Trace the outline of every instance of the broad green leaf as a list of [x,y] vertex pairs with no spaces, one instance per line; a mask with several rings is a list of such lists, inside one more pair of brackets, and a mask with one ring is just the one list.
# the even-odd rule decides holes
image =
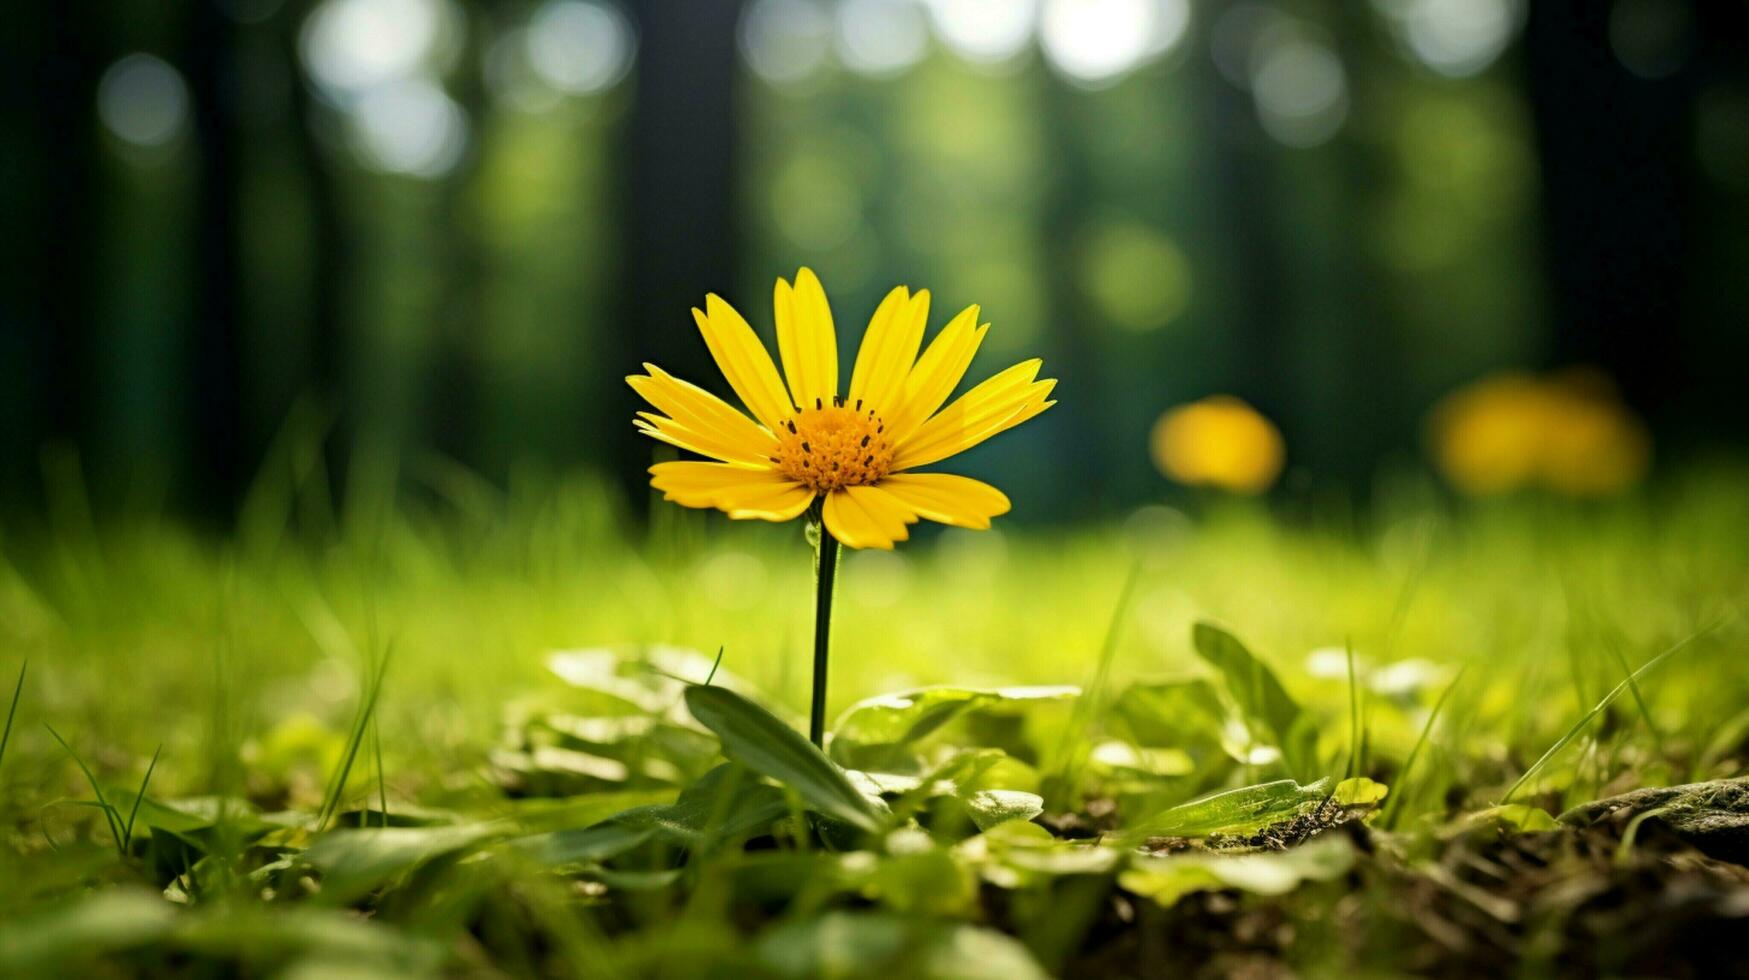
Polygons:
[[1091,842],[1058,840],[1042,827],[1031,822],[1009,821],[955,845],[955,853],[962,860],[977,868],[985,881],[1001,888],[1021,888],[1045,879],[1069,875],[1106,875],[1124,861],[1125,854],[1115,848]]
[[592,827],[539,834],[514,841],[513,846],[543,865],[554,866],[594,863],[616,857],[640,846],[655,836],[656,828],[633,821],[623,822],[609,821]]
[[838,978],[881,978],[906,977],[921,980],[1042,980],[1047,976],[1020,942],[993,930],[952,922],[864,912],[831,912],[816,918],[788,922],[765,932],[756,945],[756,957],[777,976],[826,980]]
[[1168,747],[1180,750],[1211,749],[1219,747],[1228,712],[1213,684],[1208,679],[1198,677],[1129,685],[1112,703],[1111,714],[1119,730],[1139,747]]
[[1292,780],[1282,780],[1216,793],[1172,807],[1139,824],[1125,835],[1125,839],[1139,839],[1150,836],[1205,836],[1213,834],[1249,834],[1269,825],[1292,819],[1304,810],[1314,807],[1330,796],[1330,780],[1324,779],[1305,786]]
[[963,804],[980,833],[1000,824],[1012,820],[1029,821],[1043,812],[1044,802],[1041,796],[1028,792],[994,789],[985,789],[956,794],[957,799]]
[[1352,777],[1341,781],[1335,787],[1332,799],[1337,804],[1343,806],[1370,806],[1375,805],[1385,799],[1389,792],[1389,786],[1366,777]]
[[324,894],[342,901],[365,892],[431,860],[466,849],[503,831],[502,825],[479,823],[450,826],[330,830],[316,838],[303,854],[304,860],[324,873]]
[[859,702],[845,711],[833,727],[832,757],[842,764],[852,764],[847,754],[852,747],[887,747],[896,749],[921,740],[968,711],[994,706],[1074,699],[1080,693],[1078,688],[1065,686],[1015,687],[985,689],[942,686],[925,688],[882,695]]
[[928,835],[912,831],[922,839],[923,847],[889,855],[879,860],[862,884],[862,895],[898,912],[910,915],[964,917],[975,913],[978,895],[978,878],[972,868],[956,859],[951,850],[931,845]]
[[274,907],[262,905],[233,905],[204,909],[180,919],[169,942],[173,947],[204,956],[268,966],[294,956],[312,954],[400,967],[403,976],[430,973],[443,954],[440,944],[373,921],[366,920],[346,911],[308,906]]
[[1278,739],[1285,741],[1292,734],[1301,715],[1301,708],[1285,689],[1273,671],[1231,634],[1208,622],[1198,622],[1193,629],[1193,645],[1197,653],[1220,673],[1228,692],[1247,716],[1259,720],[1271,728]]
[[97,955],[159,941],[171,930],[178,915],[178,907],[158,896],[142,890],[118,889],[90,893],[68,902],[51,906],[0,925],[0,975],[14,977],[53,975],[62,971],[69,961],[78,962]]
[[882,817],[875,804],[852,784],[846,774],[795,730],[748,699],[718,686],[689,686],[684,694],[687,706],[696,719],[720,737],[724,755],[795,790],[809,806],[866,831],[878,829]]
[[1345,836],[1324,836],[1288,850],[1227,855],[1207,853],[1192,853],[1163,857],[1138,857],[1118,878],[1121,888],[1146,897],[1168,908],[1186,895],[1198,891],[1232,888],[1258,895],[1273,896],[1286,894],[1308,881],[1329,881],[1347,874],[1354,864],[1353,846]]
[[568,798],[531,798],[508,801],[508,812],[505,819],[517,827],[518,832],[531,835],[543,832],[589,827],[635,807],[669,803],[675,795],[672,789],[650,789],[594,793]]
[[[137,827],[160,829],[182,834],[194,834],[222,826],[230,832],[248,838],[278,827],[295,826],[298,822],[295,817],[283,814],[263,815],[259,809],[247,800],[231,797],[196,797],[162,801],[147,795],[138,799]],[[136,791],[131,789],[111,790],[110,798],[118,808],[125,812],[136,804]]]
[[673,804],[636,808],[611,818],[609,822],[631,827],[648,829],[681,846],[692,848],[739,837],[766,828],[789,813],[789,806],[781,790],[761,781],[755,774],[738,765],[726,764],[715,769],[687,788]]

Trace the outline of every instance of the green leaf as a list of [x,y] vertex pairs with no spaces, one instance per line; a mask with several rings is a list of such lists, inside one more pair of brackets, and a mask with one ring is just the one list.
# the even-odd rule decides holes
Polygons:
[[[430,974],[444,953],[439,943],[372,920],[363,919],[349,911],[308,906],[268,906],[233,903],[205,909],[180,919],[168,945],[197,955],[217,960],[236,960],[245,965],[268,966],[293,956],[314,955],[343,959],[352,963],[373,963],[399,967],[402,976]],[[264,971],[245,969],[239,972],[253,974]]]
[[1002,705],[1019,705],[1033,702],[1070,700],[1080,695],[1079,689],[1071,686],[1013,687],[986,689],[942,686],[899,692],[866,699],[848,708],[836,722],[830,744],[832,758],[841,764],[865,768],[885,762],[874,749],[895,757],[900,749],[920,741],[967,712]]
[[640,846],[656,835],[655,827],[629,822],[610,821],[587,828],[552,832],[519,839],[512,845],[543,865],[554,866],[593,863],[619,856]]
[[811,978],[876,978],[909,977],[932,980],[1042,980],[1047,976],[1022,943],[993,930],[965,924],[909,918],[885,913],[833,912],[816,918],[789,922],[767,931],[755,946],[758,959],[778,977]]
[[629,850],[643,840],[633,840],[631,835],[658,836],[685,848],[696,849],[763,829],[790,812],[783,791],[759,780],[755,774],[736,764],[724,764],[688,787],[673,804],[638,806],[614,815],[594,826],[581,830],[567,830],[524,840],[520,845],[540,851],[548,848],[555,857],[572,852],[583,854],[596,849],[608,851],[591,858],[596,860]]
[[1227,855],[1203,853],[1136,858],[1130,868],[1119,875],[1119,885],[1132,893],[1149,898],[1167,908],[1192,892],[1230,888],[1265,896],[1277,896],[1289,893],[1307,881],[1329,881],[1347,874],[1354,864],[1353,846],[1345,836],[1326,836],[1287,850]]
[[955,845],[956,855],[979,869],[985,881],[1002,888],[1023,888],[1040,881],[1063,876],[1096,876],[1108,874],[1127,857],[1120,849],[1090,842],[1058,840],[1041,826],[1028,822],[1009,821]]
[[1220,673],[1228,692],[1247,716],[1265,723],[1284,744],[1301,718],[1301,708],[1285,689],[1273,671],[1231,634],[1208,622],[1198,622],[1193,629],[1193,645],[1197,653]]
[[1290,778],[1213,794],[1172,807],[1139,824],[1125,835],[1125,839],[1139,839],[1150,836],[1205,836],[1213,834],[1248,834],[1270,825],[1291,819],[1330,797],[1330,782],[1327,778],[1304,786]]
[[158,896],[129,888],[97,892],[0,924],[0,976],[72,975],[54,968],[106,953],[158,941],[169,932],[178,914],[178,907]]
[[1518,832],[1539,832],[1557,830],[1559,825],[1553,816],[1543,809],[1525,804],[1505,804],[1492,807],[1466,815],[1461,822],[1461,827],[1470,828],[1491,825]]
[[1366,777],[1352,777],[1341,781],[1336,786],[1332,798],[1335,803],[1341,806],[1370,806],[1375,805],[1385,799],[1389,792],[1389,786]]
[[323,896],[339,902],[347,901],[427,862],[471,847],[501,832],[501,826],[481,823],[438,827],[401,827],[331,830],[318,837],[303,854],[305,860],[325,874]]
[[1213,684],[1207,679],[1198,677],[1129,685],[1117,698],[1112,707],[1113,719],[1136,745],[1146,747],[1168,747],[1182,750],[1219,748],[1227,713]]
[[799,733],[749,699],[720,687],[689,686],[685,693],[686,704],[695,718],[721,738],[724,755],[795,790],[810,807],[869,832],[880,827],[881,815],[875,803],[855,788],[843,771]]
[[999,824],[1014,820],[1029,821],[1043,812],[1044,806],[1043,798],[1037,794],[1015,790],[985,789],[955,794],[966,808],[978,830],[986,831]]

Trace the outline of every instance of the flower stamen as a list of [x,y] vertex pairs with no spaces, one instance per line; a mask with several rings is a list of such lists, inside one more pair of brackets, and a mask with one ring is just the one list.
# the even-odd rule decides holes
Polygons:
[[787,421],[777,434],[780,450],[776,460],[779,470],[786,476],[822,493],[850,486],[873,484],[889,473],[894,459],[894,446],[885,433],[884,422],[871,410],[845,407],[836,397],[832,406],[806,409]]

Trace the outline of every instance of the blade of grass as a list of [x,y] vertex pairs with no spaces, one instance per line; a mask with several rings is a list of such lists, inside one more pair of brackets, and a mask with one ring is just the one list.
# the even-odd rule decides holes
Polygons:
[[1634,683],[1696,640],[1716,630],[1724,621],[1720,620],[1690,635],[1659,654],[1631,673],[1627,679],[1618,684],[1581,718],[1534,763],[1511,787],[1502,798],[1501,804],[1509,803],[1520,788],[1537,774],[1563,749],[1584,730],[1586,726]]
[[3,733],[0,733],[0,764],[4,760],[18,706],[21,699],[23,685],[28,667],[28,659],[21,666],[10,705]]
[[122,837],[122,846],[125,853],[130,844],[136,817],[162,750],[162,743],[156,749],[149,764],[127,819]]
[[342,762],[331,779],[322,808],[318,815],[316,828],[318,832],[324,829],[337,812],[343,796],[347,780],[360,752],[365,735],[376,708],[390,655],[386,652],[370,676],[350,732]]
[[45,722],[44,726],[54,738],[75,762],[84,774],[96,797],[98,806],[103,812],[119,854],[126,855],[116,811],[104,796],[100,786],[93,773],[82,759],[52,726]]
[[373,745],[374,762],[376,771],[379,800],[380,820],[381,826],[385,828],[389,827],[389,812],[386,797],[386,778],[382,758],[380,735],[380,725],[374,717],[371,723],[371,730]]
[[1352,778],[1361,764],[1360,755],[1362,740],[1358,682],[1356,674],[1354,649],[1351,638],[1345,641],[1350,700],[1351,732],[1348,764],[1344,776]]
[[1661,731],[1654,721],[1632,670],[1626,660],[1615,637],[1611,634],[1606,644],[1610,653],[1629,683],[1630,691],[1648,730],[1651,734],[1660,755],[1665,755],[1664,740]]
[[1469,669],[1467,663],[1452,680],[1436,701],[1418,737],[1397,777],[1398,789],[1392,796],[1380,821],[1387,830],[1394,829],[1397,814],[1407,793],[1408,779],[1446,703]]
[[1107,626],[1093,679],[1077,701],[1056,751],[1057,786],[1062,798],[1054,801],[1057,806],[1066,805],[1071,795],[1081,754],[1073,749],[1077,741],[1085,742],[1084,730],[1097,714],[1097,702],[1102,699],[1121,635],[1121,629],[1140,577],[1141,564],[1138,560],[1130,568]]

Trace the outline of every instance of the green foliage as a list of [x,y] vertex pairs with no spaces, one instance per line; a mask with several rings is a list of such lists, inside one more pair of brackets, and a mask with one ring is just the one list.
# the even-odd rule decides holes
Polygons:
[[1250,736],[1240,752],[1244,761],[1254,762],[1271,748],[1279,752],[1290,773],[1299,774],[1311,771],[1316,734],[1313,724],[1282,684],[1273,670],[1231,634],[1208,622],[1198,622],[1193,629],[1193,646],[1197,654],[1217,671],[1223,683],[1225,692],[1236,706]]
[[1073,701],[1080,693],[1077,688],[1064,686],[981,689],[941,686],[878,696],[853,704],[836,722],[828,747],[830,756],[841,765],[869,770],[913,773],[921,763],[913,747],[966,713],[982,711],[1022,711],[1036,702]]
[[0,730],[0,763],[4,762],[7,746],[9,745],[18,706],[22,698],[24,682],[28,665],[28,660],[21,664],[18,677],[13,694],[10,701],[4,728]]
[[794,790],[801,798],[818,811],[868,831],[876,830],[881,824],[881,809],[851,783],[840,768],[798,733],[748,699],[721,687],[691,686],[685,692],[686,704],[696,719],[720,737],[724,755]]
[[1345,837],[1320,838],[1286,851],[1217,856],[1195,854],[1139,859],[1118,877],[1122,888],[1168,907],[1190,893],[1230,888],[1257,895],[1271,896],[1287,894],[1307,882],[1331,881],[1348,873],[1355,863],[1353,847]]
[[[1670,848],[1740,846],[1743,766],[1743,630],[1734,620],[1625,672],[1749,590],[1749,569],[1725,528],[1749,528],[1738,498],[1705,494],[1565,519],[1514,505],[1437,518],[1462,523],[1424,552],[1381,532],[1287,530],[1246,509],[1221,510],[1164,544],[1115,529],[955,537],[845,562],[832,693],[841,709],[824,755],[803,739],[806,550],[782,529],[733,525],[717,543],[682,515],[633,549],[585,494],[491,502],[464,523],[375,506],[340,508],[335,541],[305,550],[290,528],[262,552],[226,553],[159,530],[7,558],[0,580],[0,653],[32,658],[12,697],[69,739],[19,722],[6,745],[0,845],[0,974],[352,976],[1103,976],[1232,964],[1233,943],[1300,973],[1408,973],[1442,950],[1395,913],[1420,899],[1458,925],[1485,918],[1472,949],[1507,934],[1486,924],[1529,907],[1462,868],[1537,867],[1541,902],[1675,873]],[[1116,573],[1131,553],[1145,556],[1130,598],[1118,603]],[[1587,595],[1585,629],[1552,629],[1578,594]],[[1567,862],[1599,854],[1602,878],[1565,880]],[[1698,878],[1687,909],[1729,908]],[[1617,786],[1678,784],[1668,795],[1611,797]],[[368,654],[394,638],[392,684]]]

